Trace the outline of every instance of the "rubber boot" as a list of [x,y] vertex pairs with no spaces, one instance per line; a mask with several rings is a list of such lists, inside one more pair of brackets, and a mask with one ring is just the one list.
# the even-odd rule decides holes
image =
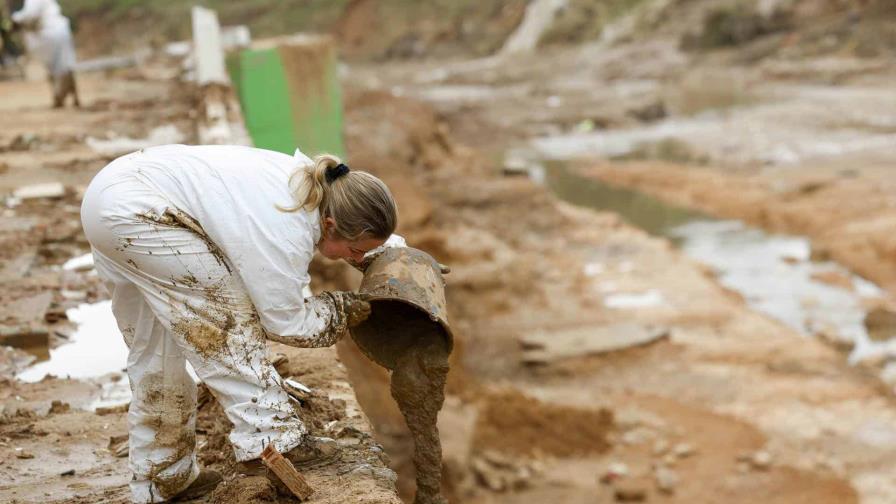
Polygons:
[[221,474],[216,471],[208,469],[202,469],[195,481],[186,488],[174,496],[171,500],[175,502],[180,501],[185,501],[197,499],[206,495],[214,491],[223,480]]

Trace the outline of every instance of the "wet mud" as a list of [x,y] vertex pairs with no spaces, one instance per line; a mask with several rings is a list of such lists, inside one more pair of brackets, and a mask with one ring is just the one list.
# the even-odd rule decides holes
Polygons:
[[443,328],[423,312],[405,303],[394,301],[379,301],[373,303],[373,313],[370,322],[375,329],[367,333],[378,340],[373,345],[369,341],[362,345],[377,354],[371,356],[375,361],[391,363],[392,367],[390,391],[404,417],[414,442],[414,460],[417,490],[415,504],[438,504],[447,502],[441,493],[442,451],[437,423],[438,414],[444,403],[444,392],[449,366],[448,362],[449,350]]

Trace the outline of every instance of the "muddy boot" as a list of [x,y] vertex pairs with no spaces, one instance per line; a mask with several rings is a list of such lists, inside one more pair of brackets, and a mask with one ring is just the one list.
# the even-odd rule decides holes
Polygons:
[[64,87],[63,82],[63,77],[57,77],[51,76],[49,79],[52,91],[53,101],[53,108],[55,109],[62,108],[64,103],[65,95],[63,92]]
[[213,470],[206,469],[202,469],[196,480],[185,489],[180,492],[171,499],[173,501],[185,501],[197,499],[210,493],[215,490],[217,486],[221,483],[223,479],[220,473]]
[[66,75],[67,81],[67,93],[73,95],[73,103],[74,107],[78,108],[82,107],[78,95],[76,82],[73,71]]

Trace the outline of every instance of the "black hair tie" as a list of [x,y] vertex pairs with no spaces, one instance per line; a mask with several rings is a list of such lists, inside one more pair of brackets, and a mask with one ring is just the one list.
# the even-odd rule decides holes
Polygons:
[[342,163],[341,163],[336,166],[327,168],[325,174],[326,180],[328,184],[332,184],[336,180],[341,177],[347,174],[350,170],[348,166]]

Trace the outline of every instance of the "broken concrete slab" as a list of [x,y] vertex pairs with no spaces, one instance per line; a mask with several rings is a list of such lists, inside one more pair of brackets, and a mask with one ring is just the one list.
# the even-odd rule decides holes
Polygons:
[[34,199],[39,198],[58,198],[64,196],[65,192],[65,186],[59,182],[50,182],[46,183],[34,184],[20,187],[13,192],[14,197],[20,200]]
[[523,362],[529,364],[545,364],[568,358],[607,353],[645,345],[669,337],[669,330],[663,327],[628,323],[612,325],[579,327],[552,331],[542,330],[525,335],[519,340],[524,349]]
[[37,294],[17,299],[7,303],[0,308],[0,321],[14,321],[20,324],[33,324],[42,322],[47,311],[53,299],[53,292],[45,291]]
[[23,326],[0,326],[0,345],[36,351],[42,349],[44,356],[48,356],[49,338],[49,332],[45,327]]

